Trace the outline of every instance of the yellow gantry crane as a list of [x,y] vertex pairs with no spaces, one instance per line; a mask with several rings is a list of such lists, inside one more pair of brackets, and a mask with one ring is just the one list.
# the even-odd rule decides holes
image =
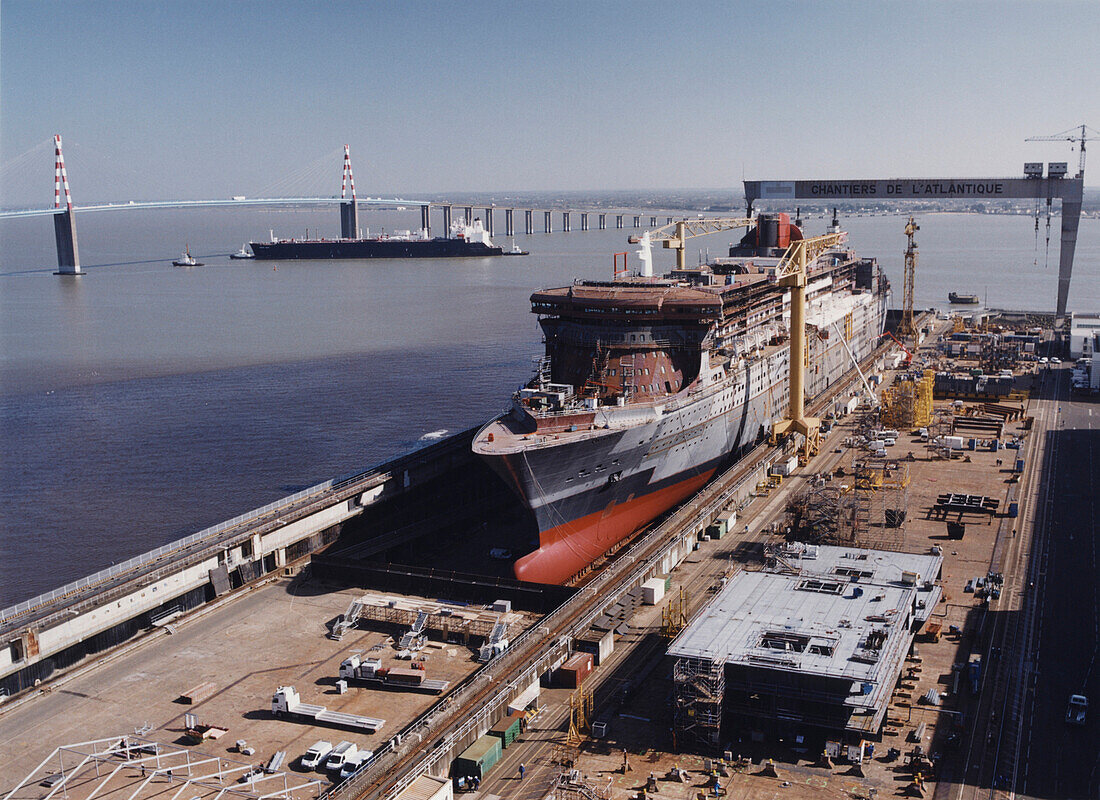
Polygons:
[[[802,239],[791,243],[777,267],[778,285],[791,289],[790,397],[787,418],[776,422],[773,427],[773,438],[791,432],[801,433],[805,438],[804,451],[807,456],[816,454],[819,444],[820,419],[806,417],[804,407],[805,364],[807,343],[805,330],[807,265],[823,253],[841,243],[846,235],[840,231],[820,236]],[[677,269],[686,269],[685,252],[687,239],[710,234],[755,225],[756,217],[714,218],[684,219],[647,232],[641,236],[632,236],[627,240],[633,244],[662,242],[665,249],[676,249]]]
[[791,288],[790,359],[789,382],[790,394],[787,418],[773,423],[773,438],[792,432],[801,433],[805,437],[804,452],[807,457],[817,454],[819,444],[820,419],[805,416],[804,391],[807,340],[805,328],[807,272],[807,265],[823,253],[841,243],[845,235],[842,231],[792,242],[782,258],[776,270],[779,286]]
[[632,244],[644,243],[646,236],[649,243],[662,242],[664,249],[676,249],[676,269],[686,269],[686,239],[751,226],[756,223],[756,218],[700,218],[680,220],[647,232],[641,236],[633,235],[628,238],[628,242]]

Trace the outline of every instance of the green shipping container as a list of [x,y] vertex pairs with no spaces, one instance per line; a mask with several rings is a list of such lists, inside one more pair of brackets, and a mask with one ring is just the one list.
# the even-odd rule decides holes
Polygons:
[[489,729],[488,733],[501,739],[502,747],[506,748],[516,740],[522,731],[522,717],[518,716],[506,716],[499,721]]
[[483,779],[502,756],[502,742],[501,738],[487,733],[459,755],[452,763],[452,777],[466,777],[475,776]]

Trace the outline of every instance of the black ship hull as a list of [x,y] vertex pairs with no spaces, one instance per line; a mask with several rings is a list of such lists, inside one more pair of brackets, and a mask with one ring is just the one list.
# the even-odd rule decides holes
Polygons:
[[462,239],[437,238],[426,240],[384,239],[332,240],[294,240],[270,242],[251,242],[250,246],[257,260],[319,260],[342,259],[490,257],[503,255],[503,248],[476,242],[468,242]]
[[974,305],[979,304],[980,300],[977,295],[967,294],[960,294],[953,292],[948,295],[950,304],[959,304]]

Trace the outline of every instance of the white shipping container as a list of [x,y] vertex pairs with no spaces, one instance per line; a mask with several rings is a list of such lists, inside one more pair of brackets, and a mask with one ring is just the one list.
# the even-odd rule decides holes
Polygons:
[[453,800],[453,785],[451,780],[428,775],[422,775],[417,778],[398,796],[398,800]]
[[783,459],[774,463],[771,468],[772,474],[776,475],[787,476],[791,475],[798,466],[798,456],[791,456],[786,459]]
[[855,396],[850,398],[847,402],[845,406],[845,413],[848,414],[854,413],[859,407],[860,401],[860,396]]
[[655,605],[663,599],[665,592],[665,580],[661,578],[653,578],[646,581],[642,584],[643,600],[643,604],[648,605]]
[[[528,709],[532,703],[537,703],[540,693],[540,681],[536,679],[508,705],[508,714],[522,712]],[[564,662],[564,657],[559,664]]]
[[966,446],[964,437],[958,436],[946,436],[943,441],[944,445],[952,449],[957,450],[965,449]]

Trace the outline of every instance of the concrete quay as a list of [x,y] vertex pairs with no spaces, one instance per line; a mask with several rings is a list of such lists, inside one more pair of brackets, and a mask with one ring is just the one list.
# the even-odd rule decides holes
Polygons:
[[[336,538],[349,520],[379,516],[457,471],[465,471],[470,461],[468,442],[474,431],[468,431],[353,476],[321,484],[119,564],[0,612],[0,693],[16,695],[98,653],[108,651],[155,627],[171,624],[177,617],[265,576],[297,568],[293,565]],[[414,513],[409,521],[423,523],[403,530],[400,542],[424,535],[434,528]]]

